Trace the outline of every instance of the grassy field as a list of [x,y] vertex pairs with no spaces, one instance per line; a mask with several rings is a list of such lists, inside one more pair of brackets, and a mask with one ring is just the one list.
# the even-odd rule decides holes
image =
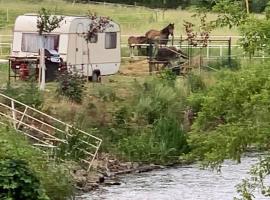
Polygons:
[[[13,25],[16,17],[19,15],[26,13],[36,13],[42,6],[56,11],[57,14],[66,15],[84,15],[89,12],[94,12],[99,15],[108,16],[110,17],[121,25],[121,30],[123,35],[142,35],[150,29],[161,29],[169,23],[175,23],[175,34],[178,35],[184,34],[183,21],[188,20],[196,24],[199,20],[191,17],[195,12],[184,10],[168,10],[164,12],[161,10],[156,10],[140,7],[129,7],[106,5],[82,4],[74,4],[59,0],[26,1],[18,0],[0,0],[0,27],[2,24],[2,29],[0,28],[0,34],[11,34]],[[235,30],[223,29],[218,29],[213,32],[213,35],[236,35],[239,33]],[[217,16],[214,14],[209,14],[209,19],[213,19]],[[127,38],[123,38],[124,41]]]

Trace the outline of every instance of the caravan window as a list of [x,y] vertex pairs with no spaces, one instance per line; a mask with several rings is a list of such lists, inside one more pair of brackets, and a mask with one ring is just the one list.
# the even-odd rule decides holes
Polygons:
[[105,34],[105,48],[108,49],[112,49],[116,48],[117,44],[117,33],[115,32],[108,32],[106,33]]
[[[22,51],[25,52],[29,52],[36,53],[42,46],[42,36],[39,35],[35,33],[23,33],[22,38]],[[45,35],[45,42],[44,40],[45,45],[44,48],[51,50],[57,50],[58,52],[59,40],[59,35]]]

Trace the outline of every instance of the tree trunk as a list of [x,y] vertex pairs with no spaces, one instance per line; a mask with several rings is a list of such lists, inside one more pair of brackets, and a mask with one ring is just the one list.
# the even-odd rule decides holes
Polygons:
[[251,13],[250,12],[249,5],[249,0],[245,0],[246,8],[247,14]]

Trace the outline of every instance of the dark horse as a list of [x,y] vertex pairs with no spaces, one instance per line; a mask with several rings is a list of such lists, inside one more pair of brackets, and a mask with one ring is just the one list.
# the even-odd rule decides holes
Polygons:
[[152,43],[156,41],[160,44],[167,45],[169,37],[169,35],[173,36],[174,34],[174,24],[171,24],[170,22],[170,24],[161,30],[160,31],[156,30],[150,30],[147,32],[146,32],[145,36],[148,40],[149,43]]

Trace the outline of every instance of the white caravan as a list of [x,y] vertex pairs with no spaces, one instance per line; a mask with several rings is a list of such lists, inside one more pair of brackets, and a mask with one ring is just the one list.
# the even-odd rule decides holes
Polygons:
[[[103,33],[98,33],[97,37],[92,39],[91,41],[87,43],[84,36],[88,29],[91,22],[89,18],[85,16],[84,17],[76,16],[64,16],[64,18],[60,23],[60,27],[51,32],[52,33],[45,34],[45,49],[52,50],[56,50],[59,54],[67,68],[71,70],[75,69],[79,71],[82,71],[83,75],[90,77],[92,76],[107,75],[114,74],[118,72],[120,65],[121,58],[120,47],[120,26],[116,23],[110,20],[110,24]],[[38,34],[37,23],[37,14],[25,14],[27,15],[18,16],[15,22],[11,57],[20,59],[21,58],[33,57],[38,56],[38,52],[42,45],[42,37]],[[18,68],[18,63],[15,58],[14,64],[10,63],[12,68]]]

